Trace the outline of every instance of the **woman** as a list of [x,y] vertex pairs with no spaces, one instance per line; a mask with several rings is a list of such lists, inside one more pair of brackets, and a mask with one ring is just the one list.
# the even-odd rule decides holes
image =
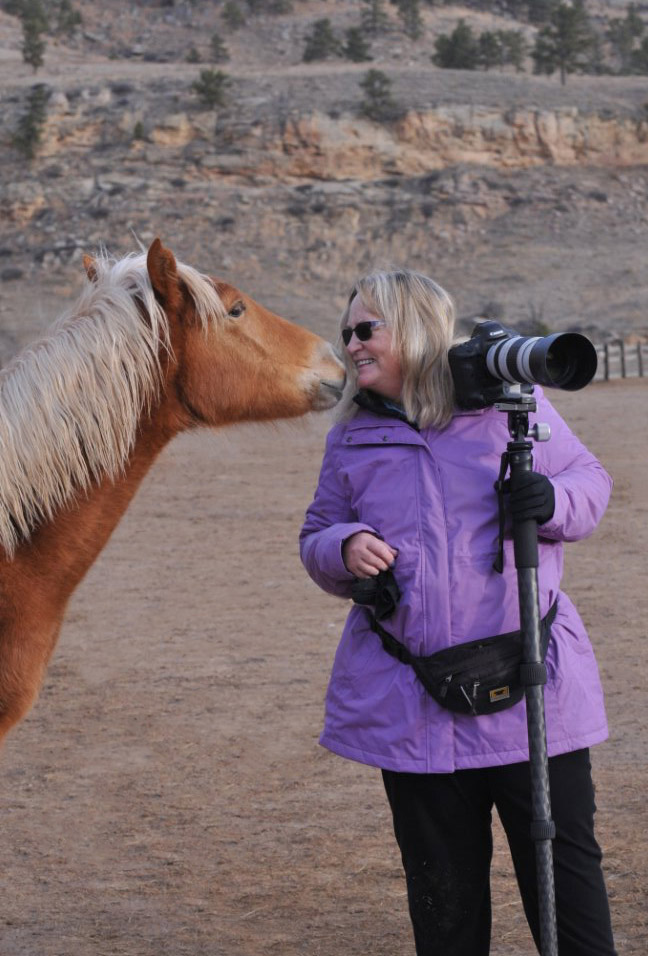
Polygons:
[[[301,533],[301,557],[311,577],[327,592],[349,599],[353,584],[392,569],[402,595],[384,627],[414,655],[428,655],[454,645],[519,629],[518,588],[509,528],[505,536],[503,573],[492,570],[498,542],[498,507],[494,484],[509,437],[506,416],[492,408],[469,412],[456,410],[447,354],[453,340],[454,307],[447,293],[428,277],[406,270],[370,274],[357,282],[341,322],[349,382],[339,423],[329,433],[317,491]],[[525,702],[485,716],[451,713],[426,691],[412,667],[386,652],[364,606],[352,606],[337,653],[328,692],[322,744],[339,755],[381,768],[402,856],[417,956],[481,956],[489,952],[491,919],[489,873],[492,848],[491,811],[495,804],[507,835],[529,925],[539,947],[535,850],[529,834],[531,816]],[[551,425],[551,440],[534,448],[534,473],[507,497],[512,515],[537,519],[539,536],[539,590],[542,616],[557,603],[546,660],[548,675],[545,700],[553,818],[558,832],[553,844],[560,956],[615,956],[608,905],[593,824],[595,809],[588,748],[608,736],[603,699],[594,653],[576,609],[560,588],[563,542],[581,539],[593,532],[607,505],[612,481],[536,388],[538,412],[530,418]]]

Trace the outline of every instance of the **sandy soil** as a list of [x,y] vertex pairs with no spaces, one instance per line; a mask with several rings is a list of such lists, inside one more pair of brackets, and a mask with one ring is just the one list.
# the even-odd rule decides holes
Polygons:
[[[74,599],[38,705],[4,745],[0,791],[3,837],[0,853],[1,956],[339,956],[412,954],[404,886],[379,776],[374,770],[339,759],[317,746],[325,685],[347,604],[322,594],[305,576],[296,553],[297,530],[315,484],[327,419],[314,417],[293,425],[193,434],[177,440],[158,463],[111,542]],[[644,707],[648,668],[645,645],[648,598],[644,580],[648,533],[648,491],[643,470],[648,434],[645,381],[593,385],[575,396],[555,395],[556,404],[616,478],[613,502],[596,536],[568,549],[566,585],[588,624],[604,676],[612,735],[593,755],[599,808],[598,821],[620,955],[648,952],[647,770]],[[524,956],[533,952],[512,877],[510,860],[498,829],[494,867],[494,956]]]

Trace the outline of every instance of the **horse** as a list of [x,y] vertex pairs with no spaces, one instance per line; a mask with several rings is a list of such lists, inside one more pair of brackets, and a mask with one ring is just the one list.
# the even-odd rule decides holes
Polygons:
[[219,427],[247,421],[267,421],[330,408],[340,399],[345,372],[331,345],[315,334],[269,311],[236,287],[176,261],[173,253],[156,238],[147,250],[116,259],[103,252],[95,257],[83,256],[87,280],[76,304],[59,318],[46,336],[17,354],[0,373],[0,740],[27,713],[36,699],[63,623],[67,601],[110,537],[159,452],[180,432],[201,426]]

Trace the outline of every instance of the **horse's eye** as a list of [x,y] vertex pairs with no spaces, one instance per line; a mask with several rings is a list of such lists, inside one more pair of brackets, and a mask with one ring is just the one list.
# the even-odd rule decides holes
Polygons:
[[245,311],[245,304],[241,301],[237,301],[229,311],[227,316],[234,318],[239,318]]

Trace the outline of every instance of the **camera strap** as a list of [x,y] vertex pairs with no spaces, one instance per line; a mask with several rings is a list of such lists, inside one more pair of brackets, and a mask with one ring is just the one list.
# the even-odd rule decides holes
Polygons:
[[506,492],[506,475],[510,466],[510,454],[507,449],[501,456],[500,470],[498,478],[494,484],[498,499],[498,549],[496,558],[492,566],[497,573],[503,573],[504,561],[504,537],[506,516],[506,512],[504,496]]

